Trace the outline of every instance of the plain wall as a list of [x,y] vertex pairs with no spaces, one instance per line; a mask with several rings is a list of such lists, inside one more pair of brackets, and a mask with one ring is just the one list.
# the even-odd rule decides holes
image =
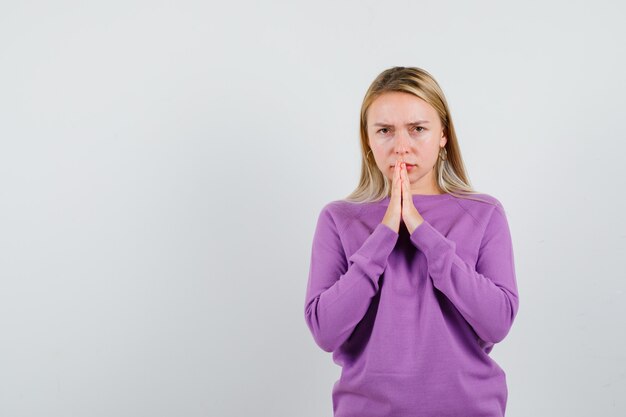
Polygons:
[[0,2],[0,416],[287,416],[332,416],[331,388],[341,371],[313,341],[304,319],[304,300],[315,220],[323,205],[353,191],[359,175],[358,118],[362,99],[369,84],[384,69],[397,65],[422,67],[434,75],[446,94],[473,187],[498,198],[506,209],[514,246],[521,309],[510,333],[490,354],[507,373],[509,393],[507,416],[622,416],[626,414],[626,273],[626,221],[623,112],[626,108],[624,3],[616,1],[424,2],[343,1],[339,2],[69,1],[4,1]]

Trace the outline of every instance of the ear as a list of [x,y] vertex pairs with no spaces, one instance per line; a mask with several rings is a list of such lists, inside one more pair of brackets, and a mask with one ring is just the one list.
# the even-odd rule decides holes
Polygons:
[[443,147],[447,144],[447,137],[445,133],[446,132],[442,132],[442,136],[440,140],[440,146]]

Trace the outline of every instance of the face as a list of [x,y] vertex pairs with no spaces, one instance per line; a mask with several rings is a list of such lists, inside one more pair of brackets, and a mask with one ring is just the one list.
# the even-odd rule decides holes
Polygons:
[[407,171],[410,182],[412,194],[438,194],[439,191],[434,173],[434,169],[440,148],[446,144],[447,139],[444,134],[439,116],[436,110],[425,101],[411,94],[402,92],[388,92],[381,95],[370,105],[367,116],[367,132],[372,153],[379,169],[391,182],[393,177],[393,168],[396,160],[403,161],[407,164]]

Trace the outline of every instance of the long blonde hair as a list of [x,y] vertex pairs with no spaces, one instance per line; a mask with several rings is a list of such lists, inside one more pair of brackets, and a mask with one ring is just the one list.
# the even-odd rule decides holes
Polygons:
[[405,92],[414,95],[430,104],[437,111],[447,139],[444,152],[448,153],[446,159],[442,159],[441,150],[434,168],[438,185],[443,192],[459,197],[488,202],[480,198],[475,198],[470,195],[481,194],[473,189],[465,170],[452,119],[443,91],[432,75],[423,69],[415,67],[392,67],[379,74],[367,90],[362,104],[360,118],[360,136],[362,164],[360,181],[356,189],[343,200],[360,203],[379,201],[389,196],[391,191],[391,184],[389,180],[379,169],[373,157],[370,157],[371,149],[369,145],[367,130],[367,112],[373,101],[385,92]]

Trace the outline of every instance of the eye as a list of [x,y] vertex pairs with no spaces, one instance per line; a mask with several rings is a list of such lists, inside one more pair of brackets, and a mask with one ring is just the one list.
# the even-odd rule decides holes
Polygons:
[[389,130],[386,128],[382,128],[378,130],[378,133],[380,133],[384,130],[385,131]]
[[416,126],[416,131],[417,129],[421,129],[423,130],[418,130],[418,132],[422,132],[421,131],[426,129],[421,126]]

